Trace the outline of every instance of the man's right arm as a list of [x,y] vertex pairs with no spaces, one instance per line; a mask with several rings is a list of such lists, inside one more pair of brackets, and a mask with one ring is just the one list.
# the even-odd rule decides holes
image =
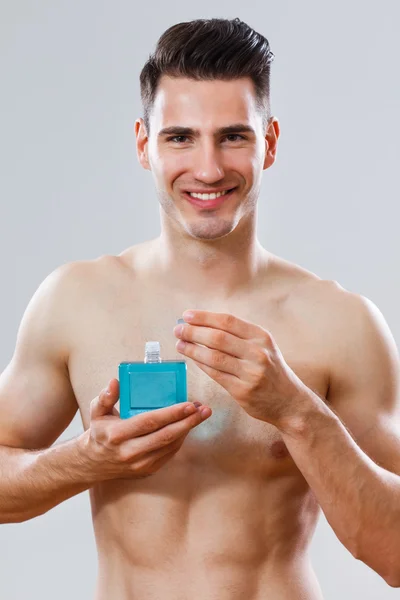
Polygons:
[[15,350],[11,361],[0,377],[0,523],[21,522],[44,513],[64,500],[89,488],[94,482],[93,477],[79,448],[79,437],[52,447],[52,445],[69,424],[77,411],[78,405],[68,376],[67,361],[70,341],[68,336],[73,329],[69,320],[72,312],[71,307],[77,300],[77,282],[82,271],[86,268],[84,263],[76,262],[59,267],[44,280],[33,296],[23,316],[18,332]]
[[200,404],[199,408],[188,402],[181,403],[121,420],[115,406],[119,396],[119,383],[116,379],[109,382],[110,392],[102,391],[90,404],[90,426],[83,434],[69,441],[52,446],[74,417],[78,407],[68,374],[68,357],[74,342],[74,332],[79,331],[79,308],[84,305],[82,287],[92,274],[102,270],[101,262],[87,265],[82,261],[62,266],[52,273],[39,287],[25,311],[18,333],[15,351],[10,363],[0,377],[0,523],[22,522],[42,514],[67,499],[89,488],[96,482],[117,478],[132,479],[150,476],[156,472],[178,452],[190,430],[201,423],[211,415],[211,409]]

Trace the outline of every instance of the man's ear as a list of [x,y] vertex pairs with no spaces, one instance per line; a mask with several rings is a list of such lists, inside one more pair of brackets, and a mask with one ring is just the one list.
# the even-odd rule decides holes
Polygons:
[[151,170],[150,164],[148,158],[148,137],[145,125],[143,119],[139,117],[135,122],[136,147],[138,159],[141,165],[144,169]]
[[275,162],[277,151],[277,147],[278,141],[280,134],[280,127],[278,119],[275,117],[271,117],[268,122],[267,131],[265,137],[265,148],[266,148],[263,168],[264,170],[268,168]]

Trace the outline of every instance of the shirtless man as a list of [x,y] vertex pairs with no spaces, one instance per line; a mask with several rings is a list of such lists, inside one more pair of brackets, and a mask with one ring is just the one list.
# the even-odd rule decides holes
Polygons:
[[[256,209],[262,172],[274,163],[279,135],[279,122],[269,114],[269,103],[257,102],[257,84],[267,91],[271,54],[267,40],[239,21],[214,20],[179,24],[161,36],[155,58],[151,58],[140,75],[146,117],[136,122],[137,153],[142,166],[152,172],[161,208],[161,236],[130,248],[118,255],[71,263],[54,270],[39,287],[23,316],[14,355],[0,379],[0,523],[22,522],[44,513],[70,497],[89,488],[99,561],[96,600],[321,600],[321,591],[310,563],[309,547],[321,507],[341,543],[393,587],[400,585],[400,508],[399,365],[396,345],[384,319],[372,302],[281,258],[264,249],[256,238]],[[163,358],[187,359],[189,402],[121,420],[118,411],[118,363],[143,359],[145,341],[160,340]],[[52,445],[79,409],[85,432],[70,441]],[[220,199],[192,199],[189,193],[233,190]],[[173,327],[184,312],[185,322],[181,335]],[[177,347],[179,336],[187,342],[184,350]],[[149,199],[136,197],[137,205]]]

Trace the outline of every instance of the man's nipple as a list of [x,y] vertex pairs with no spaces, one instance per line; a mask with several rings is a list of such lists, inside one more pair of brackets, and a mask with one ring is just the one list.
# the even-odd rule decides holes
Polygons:
[[284,458],[288,456],[289,452],[286,445],[283,441],[278,440],[278,441],[273,442],[270,447],[270,451],[272,456],[277,459]]

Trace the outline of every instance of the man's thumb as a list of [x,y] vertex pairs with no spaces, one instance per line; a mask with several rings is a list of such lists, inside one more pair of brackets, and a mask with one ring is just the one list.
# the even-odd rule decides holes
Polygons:
[[120,416],[117,410],[114,406],[119,398],[119,381],[116,379],[111,379],[107,388],[103,389],[97,397],[92,400],[90,407],[90,413],[91,419],[96,418],[110,414],[117,416]]

